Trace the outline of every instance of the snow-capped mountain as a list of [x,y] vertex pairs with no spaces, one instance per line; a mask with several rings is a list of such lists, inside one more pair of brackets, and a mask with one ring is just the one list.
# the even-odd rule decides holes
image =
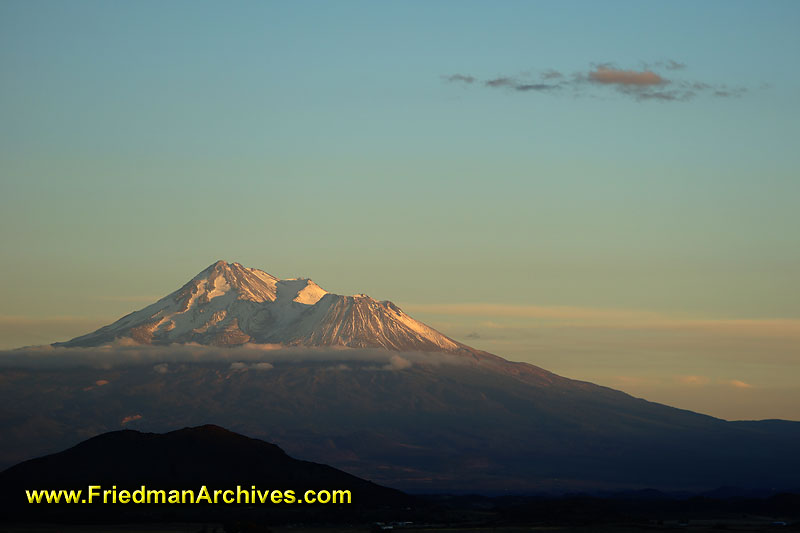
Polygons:
[[208,267],[179,289],[156,302],[96,331],[57,345],[64,346],[97,346],[127,337],[142,344],[196,343],[228,346],[249,343],[268,343],[316,346],[343,346],[357,348],[380,348],[399,350],[462,352],[470,349],[405,314],[400,308],[388,301],[379,301],[362,294],[346,296],[329,293],[309,279],[279,279],[261,270],[244,267],[238,263],[219,261]]

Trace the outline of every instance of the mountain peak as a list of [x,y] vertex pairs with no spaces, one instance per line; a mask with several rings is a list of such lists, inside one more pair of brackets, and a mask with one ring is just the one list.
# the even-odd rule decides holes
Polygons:
[[458,352],[471,349],[452,340],[426,325],[411,318],[389,301],[378,301],[364,294],[345,296],[329,293],[308,278],[281,279],[261,270],[219,260],[208,266],[179,289],[154,303],[94,332],[56,345],[69,346],[96,346],[109,343],[121,338],[129,338],[141,344],[193,343],[228,346],[249,343],[318,346],[335,346],[397,350]]
[[289,279],[281,280],[277,283],[277,300],[282,301],[294,301],[302,304],[313,305],[317,303],[320,299],[328,293],[310,279],[304,278]]
[[196,299],[206,303],[212,299],[226,294],[230,292],[234,294],[234,299],[258,302],[271,301],[276,300],[276,284],[280,279],[266,272],[256,269],[247,268],[238,263],[229,263],[221,260],[214,263],[202,271],[196,276],[179,291],[178,299],[184,304],[190,304]]
[[214,272],[221,272],[226,271],[234,267],[234,265],[239,265],[239,263],[230,263],[223,260],[218,260],[211,264],[199,273],[196,277],[206,276]]

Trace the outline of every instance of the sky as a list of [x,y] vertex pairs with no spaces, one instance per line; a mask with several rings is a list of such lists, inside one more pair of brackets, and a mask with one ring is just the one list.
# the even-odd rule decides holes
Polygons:
[[800,72],[795,67],[800,49],[800,4],[794,1],[554,2],[139,2],[3,0],[0,14],[0,349],[59,341],[87,332],[165,295],[220,258],[286,277],[311,277],[328,291],[393,300],[414,316],[462,342],[572,377],[611,386],[644,398],[728,418],[800,418],[800,208]]

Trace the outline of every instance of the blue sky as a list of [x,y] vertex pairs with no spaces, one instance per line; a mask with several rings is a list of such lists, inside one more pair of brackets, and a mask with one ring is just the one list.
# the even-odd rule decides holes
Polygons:
[[[767,365],[754,347],[734,376],[722,375],[731,363],[703,344],[682,348],[668,375],[708,374],[710,379],[759,381],[763,387],[798,369],[792,355],[800,318],[800,261],[798,75],[800,5],[795,2],[292,2],[6,2],[0,3],[0,240],[5,260],[0,295],[4,347],[60,340],[62,335],[83,333],[87,323],[104,323],[172,290],[216,259],[235,261],[285,277],[310,276],[331,292],[368,294],[418,308],[417,316],[472,344],[574,376],[609,383],[643,357],[619,329],[612,330],[629,356],[597,368],[571,345],[535,345],[540,322],[513,324],[487,307],[479,321],[431,312],[435,305],[534,306],[632,310],[680,320],[752,320],[789,322],[780,339],[781,366]],[[497,333],[486,323],[513,329],[514,346],[490,340]],[[710,351],[718,355],[701,369],[689,364]],[[560,87],[523,91],[518,88],[551,83]],[[19,334],[23,320],[34,333]]]

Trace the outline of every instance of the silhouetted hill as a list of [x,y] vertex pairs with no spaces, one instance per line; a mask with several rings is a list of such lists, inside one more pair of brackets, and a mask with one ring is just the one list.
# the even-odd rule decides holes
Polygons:
[[[299,500],[307,490],[350,490],[354,508],[390,508],[404,505],[411,501],[409,497],[398,491],[377,485],[326,465],[294,459],[273,444],[243,436],[214,425],[206,425],[159,434],[125,430],[99,435],[62,452],[23,462],[0,473],[0,492],[6,512],[40,515],[46,514],[56,508],[67,515],[80,514],[81,505],[27,504],[25,489],[81,489],[86,493],[89,485],[99,485],[104,489],[135,490],[145,485],[147,489],[192,489],[197,495],[204,484],[210,491],[242,488],[249,492],[254,484],[258,490],[294,490]],[[123,509],[129,513],[137,504],[128,503],[126,507],[118,503],[116,513]],[[113,506],[105,504],[101,510],[92,512],[108,515]],[[143,515],[153,511],[147,504],[139,508]],[[305,502],[293,505],[314,506]],[[255,506],[277,506],[270,503]],[[292,504],[276,504],[285,507]]]

